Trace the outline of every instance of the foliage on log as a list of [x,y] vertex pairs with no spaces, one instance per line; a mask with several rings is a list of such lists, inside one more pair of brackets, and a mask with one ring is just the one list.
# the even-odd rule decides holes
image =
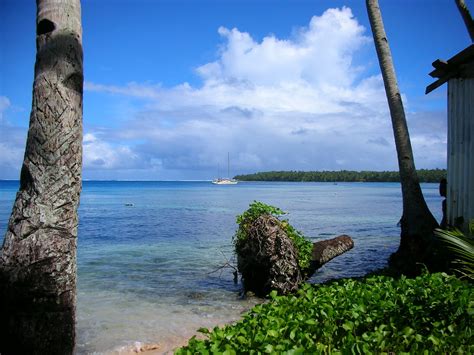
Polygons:
[[263,296],[274,290],[281,294],[286,294],[296,291],[302,282],[308,278],[320,267],[335,257],[353,248],[353,240],[348,236],[340,236],[333,239],[313,243],[290,225],[288,221],[278,219],[284,212],[278,208],[254,201],[248,210],[236,218],[239,227],[234,238],[235,250],[238,262],[238,270],[241,274],[245,290],[254,292],[259,296]]
[[304,270],[309,268],[311,262],[312,248],[312,242],[305,237],[301,232],[297,230],[286,220],[279,220],[278,218],[286,213],[277,207],[271,206],[261,202],[254,201],[242,215],[237,216],[237,223],[239,227],[234,237],[234,241],[236,252],[240,247],[242,242],[243,242],[248,238],[249,232],[248,234],[249,229],[257,218],[263,215],[267,215],[275,217],[280,223],[279,225],[293,242],[298,252],[298,264],[301,269]]

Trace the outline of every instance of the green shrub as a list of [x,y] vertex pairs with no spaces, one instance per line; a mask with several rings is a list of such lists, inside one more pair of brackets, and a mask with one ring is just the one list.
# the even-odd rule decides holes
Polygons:
[[266,214],[271,215],[278,218],[280,216],[286,213],[279,208],[262,203],[263,202],[254,201],[245,212],[240,215],[236,216],[236,222],[239,226],[239,227],[234,237],[234,244],[237,245],[243,241],[247,238],[247,230],[254,221],[259,217]]
[[202,329],[198,330],[208,336],[206,340],[192,338],[187,346],[177,350],[176,354],[243,353],[255,354],[260,353],[362,353],[402,352],[417,353],[474,353],[473,323],[474,313],[474,302],[472,285],[454,277],[439,273],[422,275],[414,279],[402,278],[396,279],[385,276],[370,276],[360,280],[349,279],[336,281],[325,285],[305,285],[296,295],[278,296],[272,291],[270,303],[258,305],[245,315],[238,323],[211,330]]
[[[242,214],[237,216],[236,222],[239,226],[234,237],[234,244],[237,250],[240,243],[244,241],[247,237],[247,231],[253,221],[262,215],[271,215],[278,218],[286,213],[277,207],[271,206],[261,202],[255,201],[249,205],[249,209]],[[310,267],[313,243],[291,225],[289,224],[288,220],[281,220],[281,225],[290,239],[291,239],[298,253],[298,265],[303,272]]]

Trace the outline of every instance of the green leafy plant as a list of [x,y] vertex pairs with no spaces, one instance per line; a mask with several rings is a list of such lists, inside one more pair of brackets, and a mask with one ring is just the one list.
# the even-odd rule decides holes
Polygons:
[[266,214],[278,217],[287,213],[278,208],[258,201],[253,201],[245,212],[237,216],[236,221],[239,227],[234,237],[234,244],[237,244],[247,238],[247,234],[246,232],[249,227],[256,219],[262,215]]
[[187,346],[177,350],[176,354],[243,353],[254,354],[267,353],[306,354],[357,353],[474,353],[473,331],[474,311],[474,301],[472,285],[455,277],[442,273],[426,274],[413,279],[403,277],[396,279],[386,276],[369,276],[363,279],[345,279],[322,285],[305,285],[295,295],[279,296],[272,291],[270,302],[256,306],[234,325],[198,330],[206,335],[207,339],[199,340],[193,337]]
[[457,229],[449,230],[436,229],[435,234],[442,242],[446,244],[448,248],[453,254],[455,258],[453,264],[458,265],[455,269],[457,271],[465,277],[469,278],[470,280],[474,280],[474,238],[470,236],[465,236],[462,232]]
[[[247,238],[247,231],[249,227],[256,219],[262,215],[271,215],[278,218],[287,213],[278,208],[255,200],[244,213],[237,216],[236,221],[239,227],[234,237],[234,244],[237,248],[239,244]],[[294,228],[287,220],[280,220],[282,227],[295,246],[295,247],[298,252],[298,265],[303,272],[310,267],[313,243],[308,239],[299,231]]]
[[303,272],[310,267],[312,256],[313,243],[309,240],[299,231],[294,228],[287,220],[283,220],[282,225],[289,238],[292,240],[295,246],[298,251],[298,263],[300,268]]

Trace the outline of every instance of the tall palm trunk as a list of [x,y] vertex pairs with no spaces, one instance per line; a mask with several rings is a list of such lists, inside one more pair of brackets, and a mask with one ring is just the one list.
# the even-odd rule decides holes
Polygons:
[[433,231],[438,225],[427,206],[422,193],[415,167],[409,134],[404,110],[393,65],[391,54],[384,28],[380,11],[378,0],[366,0],[368,13],[383,79],[391,116],[392,123],[398,159],[403,201],[403,213],[401,221],[401,240],[399,249],[391,258],[392,264],[402,269],[406,272],[410,272],[416,262],[428,262],[430,242]]
[[456,4],[465,24],[467,30],[470,36],[472,42],[474,42],[474,21],[466,4],[464,0],[455,0]]
[[19,188],[0,255],[0,311],[1,317],[0,354],[16,353],[33,354],[37,353],[66,354],[73,352],[75,341],[76,265],[76,251],[78,222],[77,211],[81,186],[82,150],[82,105],[83,75],[81,9],[79,0],[37,0],[37,25],[36,44],[37,48],[31,116]]

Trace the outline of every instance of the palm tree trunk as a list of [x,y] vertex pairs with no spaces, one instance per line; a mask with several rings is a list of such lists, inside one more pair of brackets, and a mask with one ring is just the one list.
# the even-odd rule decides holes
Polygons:
[[474,21],[466,4],[464,0],[455,0],[456,4],[465,24],[467,30],[470,36],[472,42],[474,42]]
[[397,152],[403,202],[403,213],[401,223],[401,237],[400,248],[391,258],[392,264],[409,272],[415,262],[427,262],[429,243],[433,231],[438,225],[427,206],[422,193],[415,167],[411,144],[404,110],[393,65],[392,58],[379,7],[378,0],[366,0],[368,13],[383,79],[391,116],[392,124]]
[[76,251],[78,222],[77,211],[81,186],[82,150],[82,112],[83,66],[81,14],[80,0],[37,0],[37,48],[32,106],[24,160],[21,172],[20,184],[0,254],[0,312],[2,316],[0,338],[0,354],[27,353],[69,354],[73,352],[75,341],[76,265]]

